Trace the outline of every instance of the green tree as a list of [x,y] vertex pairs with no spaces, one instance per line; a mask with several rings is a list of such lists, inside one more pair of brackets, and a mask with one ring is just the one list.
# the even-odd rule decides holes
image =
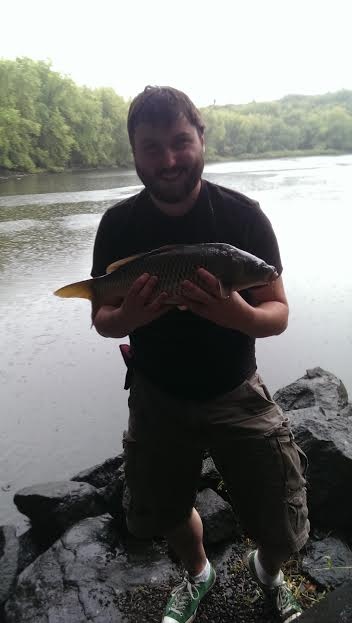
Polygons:
[[[133,161],[126,126],[128,103],[111,88],[92,89],[77,86],[70,78],[53,71],[50,62],[37,61],[24,57],[13,60],[0,59],[0,168],[30,171],[43,170],[60,171],[68,167],[126,166]],[[295,150],[321,153],[332,152],[347,152],[352,150],[352,91],[342,90],[337,92],[314,96],[290,95],[273,102],[253,102],[243,105],[211,106],[202,110],[206,128],[207,159],[224,159],[277,154],[288,154]]]

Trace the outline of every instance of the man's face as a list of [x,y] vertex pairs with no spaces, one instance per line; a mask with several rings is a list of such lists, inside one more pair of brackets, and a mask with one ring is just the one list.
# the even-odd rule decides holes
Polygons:
[[146,123],[142,123],[136,127],[134,138],[134,157],[137,174],[147,189],[155,198],[170,204],[181,202],[186,199],[200,180],[204,166],[203,150],[204,140],[200,137],[196,128],[183,115],[170,126],[154,126]]

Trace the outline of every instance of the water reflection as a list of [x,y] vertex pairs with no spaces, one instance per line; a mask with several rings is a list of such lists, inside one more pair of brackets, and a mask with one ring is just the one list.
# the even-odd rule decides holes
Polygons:
[[120,171],[112,169],[101,171],[95,170],[79,171],[69,173],[28,175],[13,177],[0,183],[0,195],[22,195],[56,193],[74,193],[79,191],[104,190],[118,187],[139,185],[140,181],[134,171],[130,171],[124,170]]

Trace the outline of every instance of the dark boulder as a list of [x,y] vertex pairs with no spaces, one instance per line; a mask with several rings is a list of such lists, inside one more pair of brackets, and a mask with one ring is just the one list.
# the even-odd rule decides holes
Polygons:
[[324,529],[333,529],[350,532],[352,523],[352,496],[348,495],[352,478],[352,405],[348,400],[348,394],[341,380],[333,374],[320,368],[308,369],[304,376],[276,392],[274,398],[284,411],[290,420],[296,441],[307,454],[309,463],[307,483],[309,514],[312,526]]
[[348,582],[337,589],[332,591],[317,604],[305,612],[299,619],[300,623],[352,623],[352,582]]
[[351,531],[352,521],[352,495],[350,495],[352,479],[352,421],[350,417],[345,415],[340,415],[335,411],[324,412],[321,407],[315,406],[287,412],[297,442],[307,455],[309,464],[307,476],[308,505],[311,524],[316,527],[346,531]]
[[223,482],[222,477],[216,468],[213,460],[211,456],[207,455],[204,459],[202,465],[201,475],[198,487],[200,491],[206,488],[210,488],[216,491],[221,487]]
[[236,533],[236,520],[232,509],[229,503],[224,500],[211,489],[205,489],[198,493],[195,506],[202,518],[204,531],[204,541],[206,544],[211,543],[216,543],[230,539],[234,537]]
[[305,375],[294,382],[277,391],[274,395],[274,399],[281,407],[284,411],[288,411],[316,406],[330,412],[340,412],[348,406],[348,396],[346,388],[340,379],[331,373],[318,367],[312,369],[308,369]]
[[327,537],[319,541],[312,541],[309,546],[307,552],[303,558],[302,563],[302,568],[303,572],[309,575],[315,583],[325,588],[336,588],[348,580],[352,581],[352,553],[347,544],[334,537]]
[[71,478],[72,481],[85,482],[99,489],[111,485],[124,461],[124,455],[123,453],[115,457],[112,457],[99,464],[87,469],[83,470]]
[[5,605],[5,623],[45,623],[49,620],[58,623],[85,623],[90,620],[96,623],[123,623],[126,619],[119,605],[119,598],[130,591],[138,590],[141,586],[147,586],[178,579],[179,574],[177,568],[167,557],[161,546],[153,542],[134,542],[127,551],[122,543],[118,541],[114,520],[108,515],[85,519],[69,529],[53,546],[39,557],[20,574],[15,591]]
[[101,500],[95,487],[84,482],[59,481],[27,487],[17,492],[14,497],[14,501],[19,511],[29,517],[32,524],[38,528],[42,528],[44,533],[53,533],[62,532],[69,526],[86,517],[102,514],[103,509]]

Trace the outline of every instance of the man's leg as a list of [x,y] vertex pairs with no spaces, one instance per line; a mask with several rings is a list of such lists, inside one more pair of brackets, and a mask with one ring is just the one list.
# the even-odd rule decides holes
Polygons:
[[203,533],[202,522],[194,506],[201,469],[203,454],[198,423],[194,421],[192,407],[189,403],[173,399],[149,384],[146,380],[135,376],[131,391],[129,404],[130,410],[129,429],[124,438],[126,482],[128,486],[126,492],[127,525],[131,533],[138,537],[165,536],[173,549],[185,566],[186,572],[180,585],[172,591],[163,615],[162,623],[191,623],[194,619],[200,601],[215,582],[216,574],[206,557],[202,541]]
[[184,566],[190,575],[193,576],[200,574],[204,569],[207,563],[207,559],[203,544],[203,527],[201,519],[195,508],[193,508],[190,517],[183,523],[165,535],[168,542],[179,558],[183,562]]
[[175,529],[166,534],[167,541],[182,561],[186,569],[186,573],[180,585],[176,586],[172,592],[165,609],[162,623],[191,623],[195,618],[200,601],[212,587],[216,578],[216,572],[207,559],[203,544],[203,528],[201,518],[194,507],[189,518]]
[[218,400],[209,419],[209,437],[212,441],[211,453],[218,469],[221,473],[248,534],[258,543],[258,549],[250,553],[247,561],[251,573],[270,600],[281,620],[288,623],[300,617],[301,610],[285,582],[281,568],[282,563],[303,546],[308,537],[309,522],[307,518],[306,494],[305,489],[306,457],[294,442],[287,420],[273,400],[259,376],[255,375],[234,391]]
[[278,575],[280,571],[282,565],[288,558],[291,552],[280,550],[281,551],[274,550],[271,548],[265,547],[258,545],[257,553],[258,561],[261,566],[265,571],[268,576],[274,577]]

